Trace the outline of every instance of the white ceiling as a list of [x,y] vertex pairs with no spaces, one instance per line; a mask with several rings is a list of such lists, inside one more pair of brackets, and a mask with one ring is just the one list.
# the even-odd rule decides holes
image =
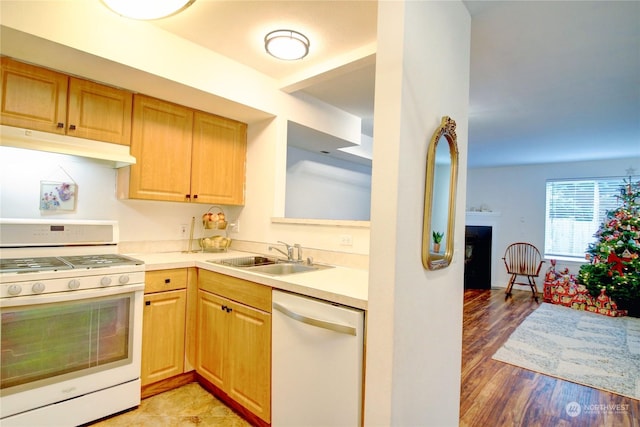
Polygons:
[[[271,1],[267,0],[251,1],[196,0],[194,4],[180,14],[152,22],[157,26],[252,68],[280,81],[284,89],[293,86],[297,89],[358,116],[364,119],[364,132],[372,137],[375,67],[375,53],[377,17],[377,0],[349,1],[322,0]],[[310,39],[310,54],[301,61],[281,61],[265,53],[263,40],[266,34],[276,29],[291,29],[301,32]]]
[[472,25],[469,133],[469,165],[509,164],[602,159],[640,156],[640,1],[567,1],[513,2],[466,2],[473,15]]
[[[465,1],[472,16],[472,40],[468,166],[489,166],[601,159],[640,156],[640,1],[566,1]],[[154,22],[158,26],[238,61],[284,82],[295,81],[298,76],[316,74],[334,60],[376,42],[377,1],[224,1],[198,0],[180,15]],[[363,132],[370,134],[373,114],[375,63],[363,63],[346,73],[336,73],[302,88],[305,92],[363,118]],[[265,54],[261,40],[268,31],[281,28],[295,29],[307,35],[311,41],[310,54],[301,62],[281,62]]]
[[[632,157],[640,157],[640,1],[464,1],[472,16],[471,67],[468,166],[475,167]],[[197,0],[194,4],[180,14],[156,21],[152,24],[255,69],[277,80],[283,89],[289,92],[301,91],[363,118],[363,133],[371,134],[374,100],[377,0],[355,1],[328,0],[320,1],[253,1]],[[263,38],[270,31],[283,28],[299,30],[311,39],[310,54],[301,61],[279,61],[264,53]],[[99,0],[93,0],[91,7],[104,8]],[[6,51],[9,46],[6,36],[2,43]]]

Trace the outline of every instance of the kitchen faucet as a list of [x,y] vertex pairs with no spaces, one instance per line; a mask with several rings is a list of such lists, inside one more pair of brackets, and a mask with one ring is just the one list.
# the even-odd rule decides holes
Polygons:
[[[287,251],[286,253],[282,250],[276,247],[270,246],[268,247],[268,251],[275,250],[286,256],[288,261],[291,262],[302,262],[302,252],[301,245],[299,244],[290,245],[282,241],[278,241],[278,243],[282,244],[286,247]],[[294,258],[294,248],[297,248],[298,257],[297,261]]]
[[302,256],[302,249],[300,244],[294,244],[294,247],[297,248],[297,262],[301,263],[302,261],[303,263]]

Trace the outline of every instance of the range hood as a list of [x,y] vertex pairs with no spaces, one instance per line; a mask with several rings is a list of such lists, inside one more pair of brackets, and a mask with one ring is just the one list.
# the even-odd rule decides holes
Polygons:
[[131,156],[129,146],[127,146],[56,134],[1,125],[0,128],[0,145],[4,146],[78,156],[109,161],[113,162],[115,169],[137,163],[135,157]]

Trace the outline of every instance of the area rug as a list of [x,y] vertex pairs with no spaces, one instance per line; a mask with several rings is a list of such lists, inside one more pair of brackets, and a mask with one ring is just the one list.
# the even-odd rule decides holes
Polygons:
[[512,334],[504,345],[494,354],[493,359],[540,373],[640,400],[640,318],[620,317],[615,318],[547,303],[543,303],[522,322]]

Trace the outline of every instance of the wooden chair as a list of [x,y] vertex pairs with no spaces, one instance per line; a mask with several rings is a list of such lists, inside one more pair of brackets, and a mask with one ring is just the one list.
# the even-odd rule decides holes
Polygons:
[[[505,293],[506,293],[505,300],[511,296],[513,285],[523,285],[531,288],[535,301],[538,302],[538,290],[536,285],[535,278],[538,277],[543,263],[541,255],[538,249],[534,245],[527,243],[520,242],[514,243],[507,247],[503,258],[507,271],[507,273],[511,275]],[[516,281],[519,276],[525,276],[528,282],[518,282]]]

